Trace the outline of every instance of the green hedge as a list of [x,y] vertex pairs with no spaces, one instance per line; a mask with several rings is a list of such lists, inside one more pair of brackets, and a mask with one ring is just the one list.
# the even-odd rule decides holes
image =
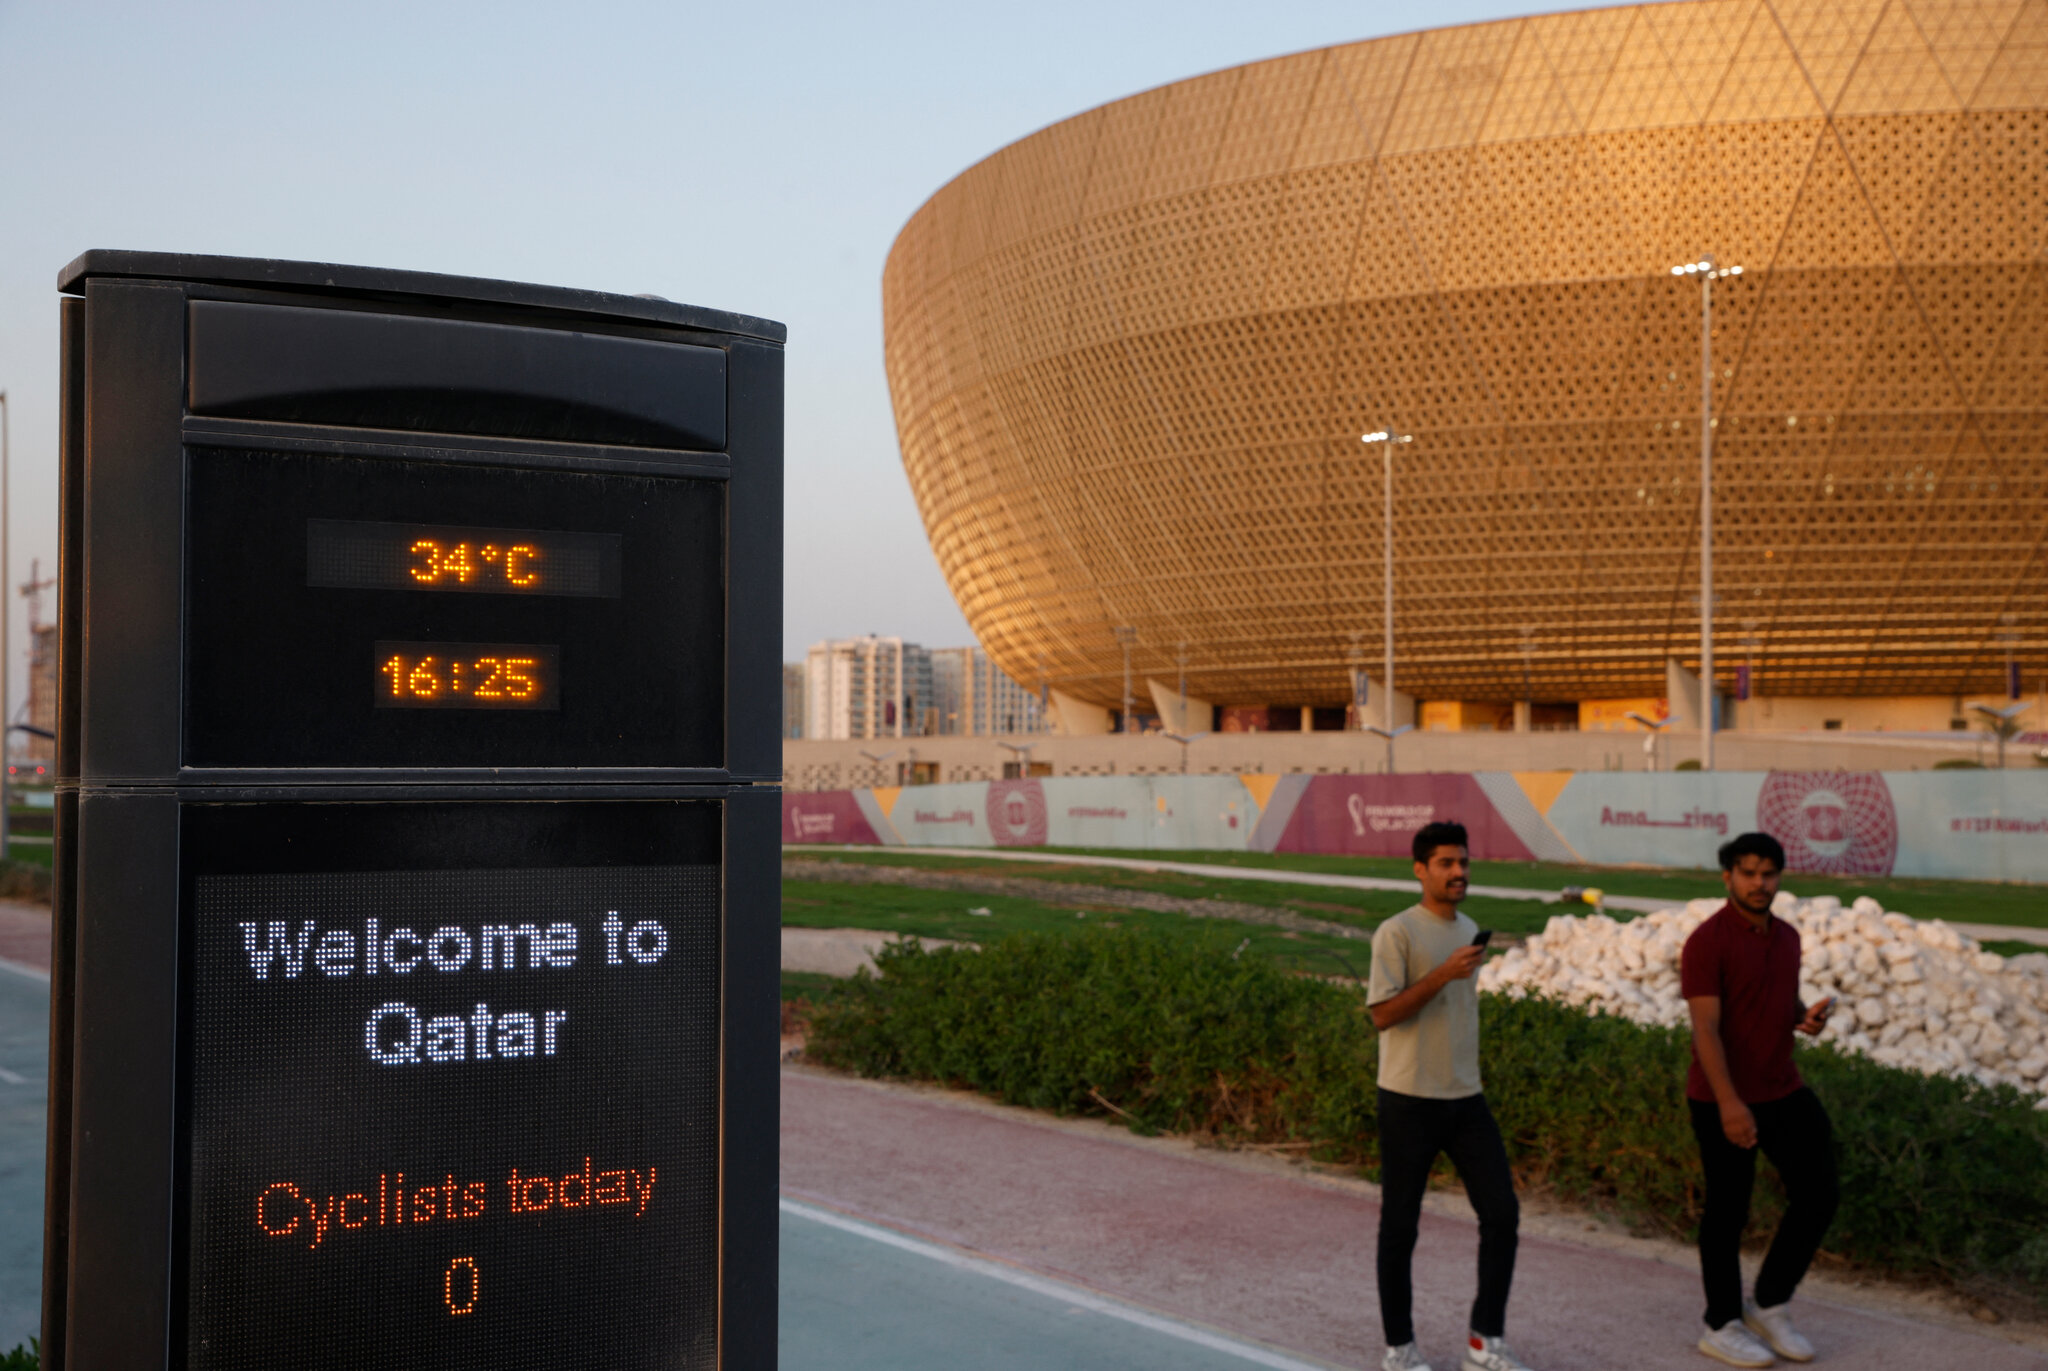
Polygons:
[[[859,976],[814,1010],[807,1052],[815,1061],[867,1075],[940,1080],[1055,1113],[1113,1114],[1140,1131],[1192,1133],[1226,1141],[1303,1144],[1319,1158],[1376,1173],[1376,1040],[1355,989],[1285,974],[1269,964],[1135,931],[1092,930],[1080,936],[1017,935],[980,952],[895,945],[878,956],[879,977]],[[1826,1250],[1857,1265],[1900,1275],[1937,1275],[1984,1293],[2011,1292],[2048,1304],[2048,1117],[2020,1092],[1898,1070],[1823,1047],[1801,1052],[1802,1070],[1833,1116],[1840,1150],[1843,1202]],[[1615,1212],[1646,1228],[1690,1239],[1699,1213],[1698,1165],[1683,1097],[1686,1036],[1541,1000],[1482,996],[1482,1074],[1523,1186]],[[1758,1235],[1776,1223],[1784,1201],[1767,1166],[1753,1213]]]

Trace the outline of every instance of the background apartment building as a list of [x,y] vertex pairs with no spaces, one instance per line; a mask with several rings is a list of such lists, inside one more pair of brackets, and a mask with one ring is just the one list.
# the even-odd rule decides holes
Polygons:
[[937,732],[938,711],[934,697],[931,654],[925,648],[897,637],[869,636],[820,642],[810,647],[805,665],[803,736],[813,739],[857,739],[918,736]]
[[805,737],[807,687],[806,686],[807,664],[799,662],[782,664],[782,736],[785,740]]
[[978,647],[927,649],[899,638],[871,636],[825,641],[811,646],[804,663],[784,665],[784,737],[820,740],[931,736],[979,736],[1047,733],[1054,723],[1041,698],[1011,679]]
[[974,647],[931,650],[932,678],[938,713],[938,734],[975,736],[1043,733],[1051,729],[1048,713],[1039,696],[1021,686],[998,668],[983,649]]

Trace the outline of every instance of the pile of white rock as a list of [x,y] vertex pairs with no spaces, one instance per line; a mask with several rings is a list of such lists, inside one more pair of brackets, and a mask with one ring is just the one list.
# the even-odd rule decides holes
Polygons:
[[[2048,953],[2001,958],[1939,920],[1923,921],[1884,911],[1876,900],[1864,896],[1845,908],[1834,896],[1803,899],[1781,891],[1773,911],[1799,930],[1802,940],[1801,1000],[1810,1005],[1831,994],[1838,1000],[1820,1040],[1891,1065],[1931,1074],[1955,1074],[2044,1094],[2037,1107],[2048,1110]],[[1488,963],[1479,975],[1480,990],[1511,995],[1540,994],[1646,1024],[1683,1025],[1690,1020],[1679,990],[1680,953],[1687,935],[1722,906],[1719,900],[1698,901],[1621,922],[1603,914],[1551,917],[1543,932]]]

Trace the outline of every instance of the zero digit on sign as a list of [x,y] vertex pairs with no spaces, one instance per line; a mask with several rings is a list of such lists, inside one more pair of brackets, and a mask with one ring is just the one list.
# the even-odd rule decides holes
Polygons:
[[[480,1277],[474,1259],[466,1256],[454,1259],[444,1274],[444,1300],[452,1316],[462,1316],[474,1311],[480,1295]],[[458,1289],[463,1290],[462,1298],[458,1300]]]

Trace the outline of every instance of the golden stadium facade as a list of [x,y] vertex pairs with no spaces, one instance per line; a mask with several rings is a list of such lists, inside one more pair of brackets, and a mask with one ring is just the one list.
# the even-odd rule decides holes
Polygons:
[[1396,450],[1397,685],[1427,699],[1522,699],[1526,651],[1538,700],[1663,694],[1666,658],[1697,662],[1700,287],[1670,268],[1706,253],[1745,272],[1715,286],[1717,685],[1754,659],[1759,691],[1784,696],[2001,694],[2008,653],[2037,667],[2048,632],[2048,0],[1684,0],[1425,31],[1263,61],[1151,90],[1047,127],[972,166],[916,211],[884,271],[886,363],[906,471],[942,569],[979,640],[1015,679],[1110,704],[1122,693],[1121,625],[1136,629],[1135,670],[1171,681],[1185,652],[1190,693],[1215,702],[1341,703],[1355,653],[1379,671],[1382,471],[1366,430],[1413,435]]

